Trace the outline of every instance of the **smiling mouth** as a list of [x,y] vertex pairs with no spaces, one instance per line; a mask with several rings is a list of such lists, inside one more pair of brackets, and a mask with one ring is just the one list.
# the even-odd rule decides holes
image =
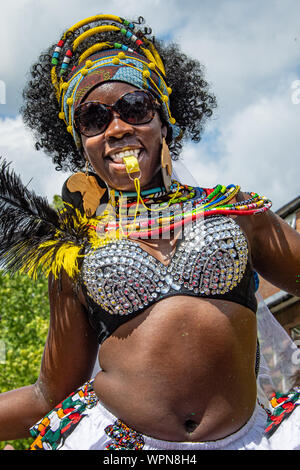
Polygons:
[[125,164],[123,158],[127,156],[133,156],[137,158],[140,156],[142,149],[127,149],[120,152],[107,156],[106,159],[110,161],[119,166],[124,166],[125,169]]

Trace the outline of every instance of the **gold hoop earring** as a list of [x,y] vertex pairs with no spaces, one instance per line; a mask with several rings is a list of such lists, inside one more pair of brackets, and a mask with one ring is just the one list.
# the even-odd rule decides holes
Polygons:
[[171,184],[172,166],[172,162],[170,153],[165,137],[163,137],[161,153],[161,169],[163,182],[166,190],[170,191]]

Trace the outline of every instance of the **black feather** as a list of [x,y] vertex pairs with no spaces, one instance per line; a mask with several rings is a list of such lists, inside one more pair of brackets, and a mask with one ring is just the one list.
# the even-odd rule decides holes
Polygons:
[[[50,206],[46,198],[36,195],[34,191],[28,189],[22,182],[19,176],[9,168],[9,163],[2,159],[0,170],[0,265],[4,272],[13,274],[18,271],[27,272],[45,267],[52,263],[59,248],[66,243],[75,245],[83,248],[87,241],[88,227],[79,214],[71,205],[66,207],[62,212],[58,212]],[[41,244],[50,241],[56,242],[52,247],[40,247]],[[42,259],[42,263],[38,263]]]

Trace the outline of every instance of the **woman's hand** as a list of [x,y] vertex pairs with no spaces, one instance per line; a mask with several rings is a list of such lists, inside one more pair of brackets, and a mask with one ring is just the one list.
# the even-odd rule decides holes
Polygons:
[[[50,325],[42,361],[39,378],[35,384],[0,394],[0,441],[6,441],[30,437],[29,429],[58,403],[83,383],[90,379],[99,347],[96,335],[89,324],[86,309],[83,303],[85,299],[79,300],[79,294],[75,293],[72,282],[67,276],[63,274],[61,283],[50,279],[49,284],[50,312]],[[8,444],[5,450],[15,450]]]

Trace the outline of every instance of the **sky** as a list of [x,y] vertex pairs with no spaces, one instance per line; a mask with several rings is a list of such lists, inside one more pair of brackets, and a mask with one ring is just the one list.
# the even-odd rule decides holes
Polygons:
[[[185,53],[199,60],[204,67],[206,79],[217,98],[218,106],[212,119],[207,123],[201,142],[197,144],[186,143],[182,155],[182,161],[192,174],[191,181],[205,187],[212,187],[218,184],[238,184],[246,191],[254,191],[273,200],[273,211],[278,209],[300,195],[300,26],[300,2],[296,0],[195,0],[113,0],[109,2],[100,0],[44,0],[1,0],[0,31],[1,54],[0,67],[0,155],[10,162],[25,184],[51,202],[54,194],[60,194],[61,187],[68,174],[56,171],[49,157],[34,149],[34,140],[30,131],[24,127],[19,111],[22,101],[22,90],[26,82],[31,64],[36,61],[41,51],[58,41],[64,30],[83,18],[101,13],[114,14],[131,19],[142,15],[157,37],[177,42]],[[177,170],[181,174],[182,165],[178,163]]]

